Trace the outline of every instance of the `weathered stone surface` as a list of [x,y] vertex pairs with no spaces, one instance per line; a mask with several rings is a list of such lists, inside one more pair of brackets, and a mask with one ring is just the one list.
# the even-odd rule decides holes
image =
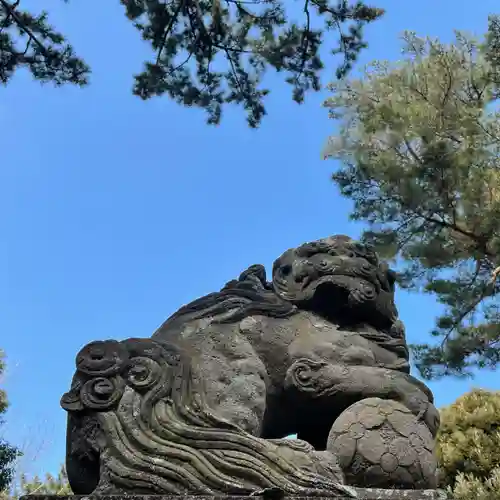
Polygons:
[[[94,342],[84,347],[77,356],[76,373],[70,390],[60,401],[68,414],[67,473],[75,494],[99,494],[248,495],[275,488],[290,496],[356,497],[352,486],[382,486],[388,488],[435,488],[436,465],[432,453],[440,418],[428,388],[409,374],[408,349],[394,303],[394,273],[368,248],[341,235],[299,246],[286,252],[274,262],[272,280],[268,283],[263,265],[252,266],[222,289],[180,308],[148,339]],[[296,441],[281,439],[294,432],[299,435]]]
[[[293,497],[276,497],[265,495],[241,496],[194,496],[186,495],[181,497],[177,496],[159,495],[139,495],[131,494],[129,495],[87,495],[64,496],[46,495],[36,495],[22,496],[20,500],[180,500],[273,500],[276,498],[293,498],[293,500],[322,500],[329,500],[333,497],[320,497],[322,496],[308,497],[295,496]],[[377,489],[359,489],[357,492],[359,500],[451,500],[444,491],[436,490],[399,490]],[[352,497],[334,497],[338,500],[343,500]]]
[[436,462],[429,444],[433,441],[431,433],[427,426],[406,407],[399,402],[375,398],[367,398],[354,404],[343,412],[333,425],[328,438],[327,449],[336,455],[346,475],[345,479],[348,484],[367,484],[367,477],[371,478],[370,483],[379,487],[391,487],[404,488],[436,486]]

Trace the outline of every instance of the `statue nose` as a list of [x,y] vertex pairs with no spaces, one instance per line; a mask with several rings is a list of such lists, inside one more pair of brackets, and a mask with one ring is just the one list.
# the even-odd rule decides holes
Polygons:
[[298,263],[294,262],[292,266],[292,271],[294,278],[295,282],[299,283],[305,280],[310,273],[311,269],[313,268],[312,264],[308,261]]

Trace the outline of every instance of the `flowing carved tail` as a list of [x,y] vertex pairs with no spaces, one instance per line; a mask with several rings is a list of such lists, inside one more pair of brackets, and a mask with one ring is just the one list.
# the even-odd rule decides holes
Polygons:
[[122,342],[110,341],[90,343],[77,355],[77,371],[70,391],[63,396],[61,404],[69,413],[67,463],[70,483],[75,493],[119,494],[129,492],[136,493],[213,495],[217,494],[248,495],[267,489],[277,489],[288,495],[357,496],[352,489],[342,484],[343,476],[333,457],[316,452],[305,443],[286,440],[266,440],[252,436],[214,413],[205,402],[203,384],[188,360],[176,346],[145,339],[130,339]]

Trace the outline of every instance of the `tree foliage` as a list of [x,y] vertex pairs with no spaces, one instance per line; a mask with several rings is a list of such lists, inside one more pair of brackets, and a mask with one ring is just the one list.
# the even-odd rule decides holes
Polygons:
[[48,24],[48,14],[44,11],[36,15],[20,8],[20,0],[16,0],[13,4],[7,0],[0,0],[0,82],[6,85],[18,68],[27,68],[35,79],[43,83],[51,82],[57,85],[68,83],[84,85],[88,82],[89,69],[85,62],[76,56],[73,48],[66,40],[64,36]]
[[[264,98],[270,90],[261,87],[261,80],[266,67],[286,74],[285,80],[292,86],[294,100],[300,104],[306,91],[320,89],[319,73],[324,66],[319,52],[325,31],[335,30],[339,31],[339,46],[334,48],[333,54],[342,53],[345,57],[337,72],[339,77],[345,75],[360,51],[366,45],[362,37],[363,26],[381,16],[383,10],[369,7],[360,1],[350,6],[347,0],[303,0],[302,22],[292,22],[283,2],[279,0],[176,0],[171,2],[157,1],[120,0],[126,7],[127,15],[156,52],[154,63],[146,63],[145,71],[136,77],[134,93],[143,98],[164,94],[183,104],[204,108],[208,113],[208,123],[219,124],[223,103],[235,103],[243,106],[247,113],[249,126],[256,127],[265,113]],[[314,28],[313,16],[321,18],[324,25]],[[343,32],[341,26],[350,21],[348,33]]]
[[498,19],[492,16],[486,41],[480,42],[457,31],[453,44],[446,45],[434,39],[423,39],[410,32],[404,34],[403,60],[393,64],[378,60],[367,67],[360,79],[344,79],[329,86],[334,95],[324,103],[339,126],[339,132],[329,140],[325,156],[342,162],[332,177],[342,194],[355,202],[350,218],[368,223],[363,238],[387,258],[395,259],[400,268],[399,283],[406,288],[434,294],[445,309],[432,332],[437,342],[412,346],[417,367],[426,379],[449,375],[463,376],[470,373],[472,367],[493,368],[500,362],[500,285],[497,278],[500,271],[500,174],[499,166],[500,134],[499,113],[495,107],[498,96],[499,67],[496,60],[500,55],[500,33]]
[[[264,98],[270,91],[260,84],[266,69],[273,69],[284,74],[286,82],[291,85],[295,102],[301,103],[307,91],[320,89],[320,75],[323,65],[320,47],[326,43],[325,32],[334,31],[338,34],[338,40],[331,50],[332,54],[340,54],[344,57],[337,70],[338,77],[344,76],[351,68],[359,53],[366,45],[363,36],[363,26],[381,17],[384,10],[368,6],[361,0],[352,3],[347,0],[302,0],[300,21],[295,22],[293,9],[287,8],[282,0],[120,0],[125,9],[126,15],[154,51],[153,59],[145,63],[145,71],[135,76],[133,93],[143,99],[165,94],[175,101],[186,106],[197,106],[207,111],[209,124],[219,124],[224,104],[233,103],[244,107],[250,127],[257,127],[266,113]],[[86,85],[90,69],[77,55],[63,36],[48,24],[47,12],[36,15],[20,9],[19,1],[0,0],[0,82],[7,83],[18,68],[27,66],[36,80]]]
[[454,500],[500,500],[500,392],[490,392],[476,389],[462,396],[453,404],[441,410],[441,426],[437,441],[437,451],[441,475],[441,486],[449,489]]
[[14,489],[11,495],[7,496],[5,500],[16,500],[20,497],[26,495],[72,495],[72,492],[68,482],[66,471],[64,466],[61,466],[57,476],[46,474],[44,479],[42,479],[36,475],[31,478],[24,474],[20,474],[19,483]]
[[[12,480],[14,471],[13,468],[14,463],[20,454],[18,450],[0,438],[0,492],[4,491],[9,485]],[[7,409],[8,404],[5,392],[0,389],[0,427],[3,423],[3,415]],[[0,349],[0,379],[5,369],[3,352]]]
[[9,486],[13,478],[14,473],[13,466],[14,461],[18,458],[18,451],[2,439],[0,439],[0,492],[6,490]]

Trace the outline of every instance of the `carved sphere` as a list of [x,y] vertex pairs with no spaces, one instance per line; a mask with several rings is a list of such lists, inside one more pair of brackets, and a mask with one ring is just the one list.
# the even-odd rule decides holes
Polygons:
[[427,426],[399,402],[377,398],[367,398],[352,405],[341,414],[332,426],[328,439],[327,450],[337,455],[348,484],[365,487],[416,489],[436,488],[437,463],[433,454],[434,440]]

